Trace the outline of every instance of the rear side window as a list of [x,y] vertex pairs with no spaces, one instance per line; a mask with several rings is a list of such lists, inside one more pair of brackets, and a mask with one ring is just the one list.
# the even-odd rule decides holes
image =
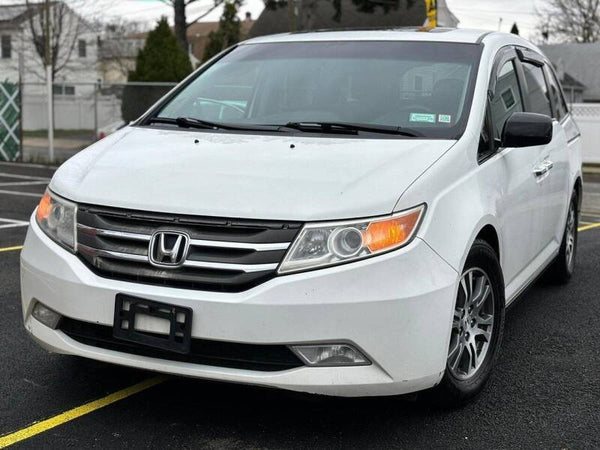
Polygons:
[[553,110],[553,117],[560,121],[567,113],[568,109],[565,101],[559,86],[558,82],[554,73],[547,65],[545,68],[549,86],[550,95],[552,100]]
[[492,119],[494,138],[499,139],[505,122],[514,112],[524,112],[519,85],[513,61],[506,62],[499,70],[495,87],[495,92],[491,102]]
[[553,116],[547,86],[546,84],[542,67],[536,66],[527,62],[523,62],[523,68],[527,85],[528,91],[527,95],[529,103],[528,111],[531,112]]

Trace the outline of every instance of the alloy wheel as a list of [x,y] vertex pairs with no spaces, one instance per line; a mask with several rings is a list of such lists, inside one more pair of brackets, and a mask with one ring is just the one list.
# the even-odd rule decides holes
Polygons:
[[569,210],[567,221],[566,232],[566,243],[565,254],[567,266],[570,272],[572,269],[574,261],[575,245],[576,221],[576,216],[575,207],[573,203],[571,203]]
[[447,364],[449,370],[454,377],[463,380],[471,378],[481,366],[490,347],[494,324],[494,294],[490,279],[486,273],[481,268],[471,268],[462,275],[453,318],[451,336]]

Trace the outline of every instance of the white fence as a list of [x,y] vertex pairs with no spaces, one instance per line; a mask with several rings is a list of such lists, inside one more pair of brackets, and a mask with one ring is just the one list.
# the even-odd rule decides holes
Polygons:
[[577,103],[571,105],[573,116],[580,130],[583,149],[583,163],[591,163],[600,164],[600,104],[596,103]]
[[[128,85],[130,96],[134,95],[133,103],[147,97],[157,96],[156,89],[162,95],[177,83],[129,83],[125,84],[109,83],[96,84],[92,83],[72,82],[74,83],[54,83],[54,129],[59,130],[96,130],[122,120],[121,102],[124,91]],[[23,117],[23,131],[46,130],[48,127],[46,86],[39,83],[25,83],[23,87],[22,95]]]
[[[96,122],[99,128],[119,120],[121,116],[121,100],[114,95],[106,96],[99,95],[97,100],[93,97],[83,97],[63,98],[56,96],[54,100],[55,128],[65,130],[95,130]],[[23,95],[23,127],[24,131],[48,129],[46,95]]]

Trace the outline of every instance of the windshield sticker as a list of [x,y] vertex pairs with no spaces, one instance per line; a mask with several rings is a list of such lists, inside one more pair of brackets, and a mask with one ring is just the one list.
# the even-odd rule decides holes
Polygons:
[[441,114],[439,114],[438,117],[438,122],[443,123],[451,123],[451,115]]
[[411,113],[410,116],[409,121],[412,122],[418,122],[435,123],[436,121],[436,116],[435,114],[415,113]]

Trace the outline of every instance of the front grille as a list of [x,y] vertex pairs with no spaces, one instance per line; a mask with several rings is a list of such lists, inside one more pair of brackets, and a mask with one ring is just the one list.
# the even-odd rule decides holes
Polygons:
[[[184,288],[216,291],[235,292],[246,290],[274,277],[278,266],[302,224],[297,222],[264,221],[164,214],[82,205],[77,210],[77,255],[97,274],[107,278]],[[184,265],[176,268],[160,267],[149,264],[148,249],[152,234],[160,229],[187,233],[190,238],[190,249]]]
[[117,339],[112,335],[112,327],[84,322],[62,317],[58,328],[67,335],[78,342],[87,345],[120,352],[168,360],[221,367],[260,371],[278,371],[287,370],[303,366],[303,364],[293,352],[286,345],[265,345],[236,343],[198,339],[191,339],[191,349],[189,354],[180,354],[171,352]]

